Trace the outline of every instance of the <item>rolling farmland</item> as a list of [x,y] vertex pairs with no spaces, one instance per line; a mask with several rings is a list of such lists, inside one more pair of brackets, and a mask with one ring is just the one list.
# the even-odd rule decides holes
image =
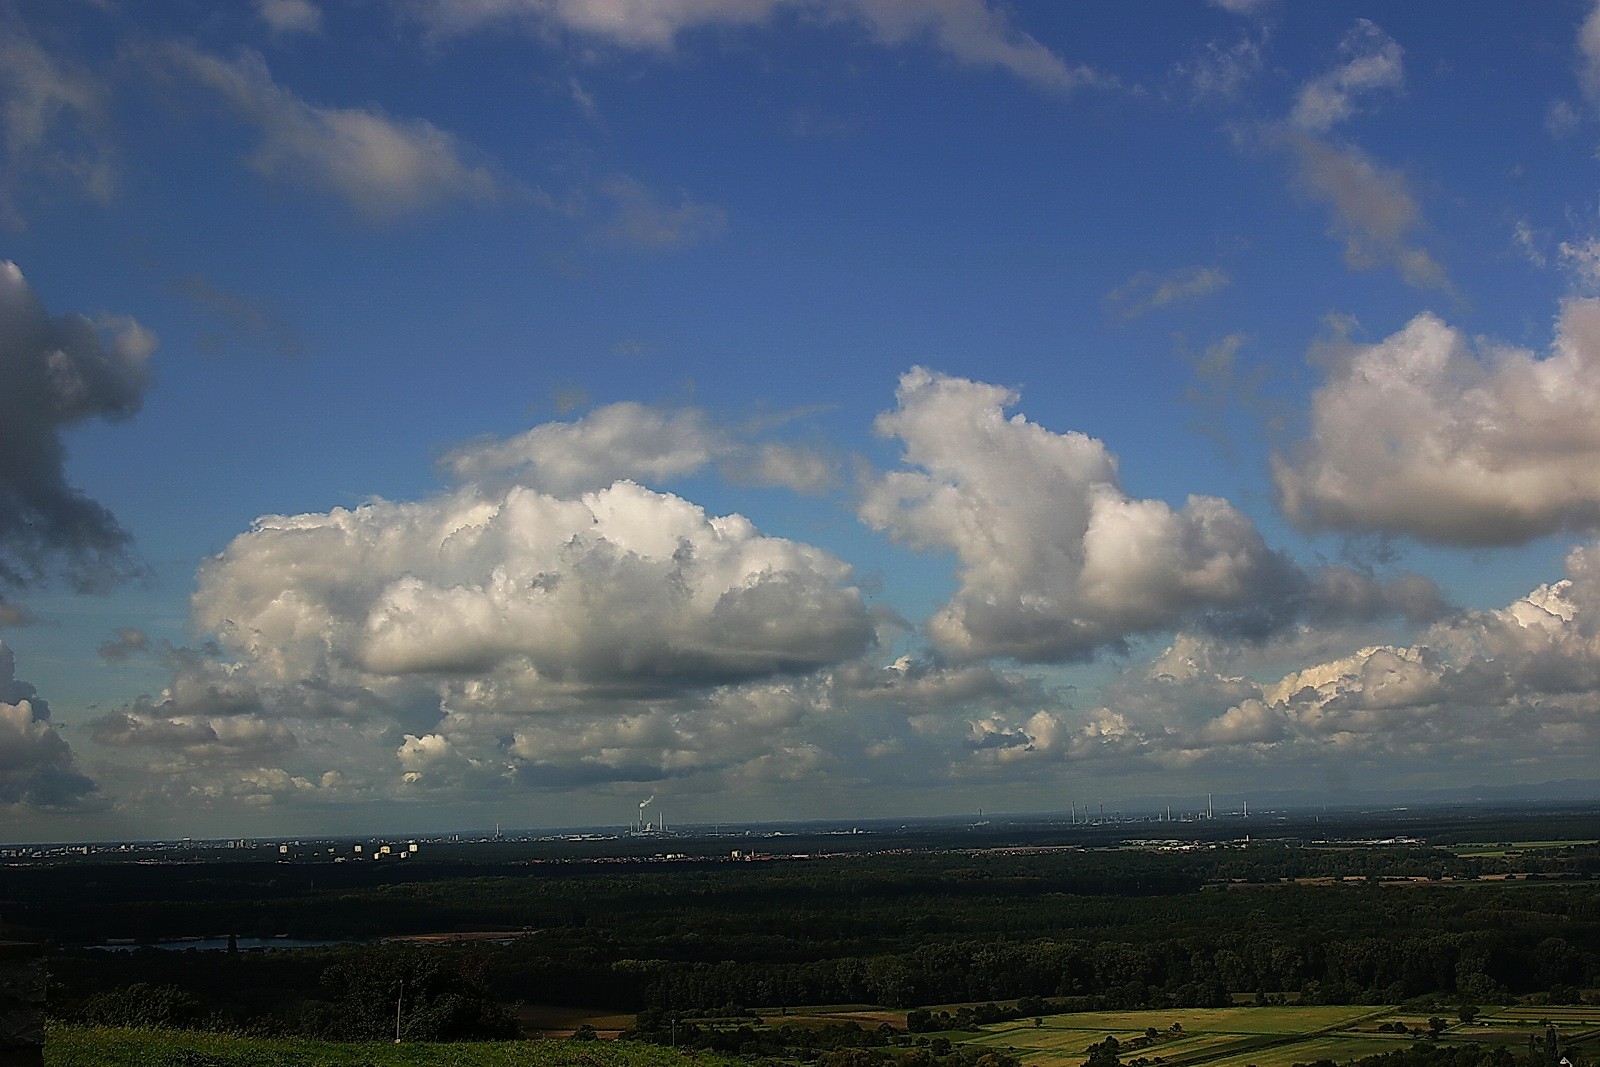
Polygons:
[[[1086,1059],[1088,1047],[1114,1036],[1121,1043],[1123,1063],[1147,1062],[1154,1067],[1283,1067],[1325,1059],[1341,1062],[1405,1047],[1418,1039],[1410,1034],[1379,1031],[1378,1026],[1402,1023],[1413,1029],[1426,1029],[1428,1014],[1380,1006],[1292,1006],[1118,1011],[1045,1016],[1037,1027],[1030,1019],[986,1026],[978,1036],[950,1035],[954,1039],[1011,1051],[1031,1067],[1077,1067]],[[1438,1039],[1442,1043],[1478,1042],[1519,1046],[1554,1025],[1563,1041],[1576,1047],[1600,1040],[1600,1008],[1587,1006],[1530,1006],[1486,1009],[1472,1024],[1460,1023],[1451,1012],[1450,1025]]]

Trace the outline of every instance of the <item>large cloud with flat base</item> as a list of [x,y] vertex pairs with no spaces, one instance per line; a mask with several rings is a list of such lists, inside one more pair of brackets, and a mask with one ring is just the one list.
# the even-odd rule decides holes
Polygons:
[[975,719],[970,727],[987,762],[1070,764],[1099,777],[1170,773],[1209,774],[1260,787],[1265,779],[1327,771],[1341,777],[1366,770],[1387,781],[1425,780],[1447,765],[1458,785],[1465,773],[1493,782],[1518,765],[1541,768],[1538,773],[1585,776],[1600,733],[1600,548],[1585,545],[1568,554],[1566,578],[1542,585],[1501,609],[1453,612],[1422,629],[1409,643],[1375,643],[1291,669],[1270,680],[1265,670],[1245,671],[1237,645],[1196,634],[1180,634],[1155,661],[1133,668],[1100,691],[1098,705],[1078,714],[1054,707]]
[[1326,359],[1326,379],[1312,396],[1310,435],[1292,452],[1275,458],[1274,475],[1284,511],[1304,529],[1407,535],[1431,542],[1468,546],[1506,545],[1557,532],[1592,530],[1600,519],[1600,301],[1574,298],[1563,306],[1549,354],[1475,342],[1433,314],[1420,314],[1398,332],[1374,345],[1345,345]]
[[[994,387],[913,370],[901,383],[900,404],[879,426],[905,443],[907,466],[869,484],[861,514],[901,540],[956,552],[963,587],[931,626],[939,649],[883,662],[908,624],[868,605],[848,565],[830,553],[618,477],[670,478],[750,451],[701,412],[617,405],[508,439],[471,442],[444,461],[463,483],[432,498],[262,518],[202,567],[192,605],[195,628],[215,641],[198,649],[155,648],[174,674],[169,688],[98,719],[92,736],[105,747],[146,753],[165,773],[149,799],[219,805],[377,801],[485,803],[510,791],[594,796],[668,787],[678,797],[738,788],[766,798],[822,780],[841,790],[924,789],[932,782],[1019,775],[1072,740],[1069,695],[989,656],[1049,663],[1088,655],[1138,634],[1193,624],[1215,640],[1251,639],[1307,623],[1367,622],[1400,614],[1424,621],[1440,611],[1438,590],[1421,578],[1386,578],[1331,566],[1307,571],[1266,547],[1248,520],[1224,501],[1197,497],[1181,508],[1127,496],[1105,445],[1079,434],[1058,434],[1003,412],[1015,396]],[[137,645],[137,635],[108,647],[110,656]]]
[[506,787],[637,781],[721,771],[770,752],[827,690],[826,669],[858,658],[875,646],[877,624],[845,563],[815,546],[763,534],[739,515],[714,516],[682,498],[622,482],[565,498],[521,486],[493,491],[474,485],[419,502],[374,501],[350,510],[262,518],[202,568],[192,603],[195,625],[218,639],[212,649],[165,651],[174,679],[166,691],[104,716],[93,725],[97,743],[188,762],[185,796],[228,802],[241,769],[294,787],[249,794],[259,803],[339,795],[475,795]]
[[1414,644],[1369,646],[1344,657],[1293,671],[1263,691],[1262,704],[1286,723],[1289,737],[1358,752],[1401,749],[1429,755],[1472,752],[1494,759],[1589,751],[1600,738],[1600,549],[1585,545],[1572,550],[1567,557],[1567,577],[1541,586],[1504,608],[1463,613],[1429,627]]
[[257,674],[283,682],[300,677],[449,677],[513,668],[551,686],[586,693],[622,693],[703,686],[811,670],[860,654],[872,638],[870,619],[845,563],[809,545],[761,534],[740,515],[713,517],[684,499],[621,482],[577,499],[562,499],[519,487],[491,497],[469,490],[413,505],[382,501],[328,514],[263,518],[203,569],[194,602],[196,622],[252,661]]
[[941,652],[960,661],[1002,655],[1028,662],[1059,662],[1085,658],[1104,648],[1118,648],[1135,635],[1192,625],[1237,637],[1258,638],[1280,629],[1308,611],[1347,612],[1395,602],[1370,580],[1337,567],[1310,574],[1266,544],[1250,520],[1224,499],[1192,495],[1182,507],[1129,495],[1120,486],[1116,460],[1103,442],[1078,432],[1057,433],[1005,410],[1019,400],[1013,390],[916,369],[901,377],[897,408],[878,417],[878,432],[902,442],[905,468],[876,477],[866,488],[858,513],[866,524],[916,548],[951,551],[957,559],[958,590],[927,624],[927,633]]
[[385,680],[414,676],[447,677],[515,669],[552,690],[616,693],[712,686],[772,675],[803,673],[859,654],[873,638],[872,624],[847,565],[820,549],[760,533],[740,515],[714,517],[679,497],[622,482],[569,500],[518,487],[490,497],[469,490],[421,503],[378,502],[328,513],[264,518],[203,569],[194,602],[196,622],[252,661],[257,674],[283,683],[304,676]]

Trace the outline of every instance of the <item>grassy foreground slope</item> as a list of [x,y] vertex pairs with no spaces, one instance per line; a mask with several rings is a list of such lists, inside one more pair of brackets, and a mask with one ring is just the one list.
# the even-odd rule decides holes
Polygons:
[[701,1051],[692,1059],[672,1050],[646,1044],[627,1042],[522,1041],[442,1044],[343,1043],[287,1039],[261,1039],[187,1031],[140,1030],[54,1026],[48,1033],[45,1054],[46,1067],[684,1067],[692,1062],[697,1067],[730,1067],[741,1062]]

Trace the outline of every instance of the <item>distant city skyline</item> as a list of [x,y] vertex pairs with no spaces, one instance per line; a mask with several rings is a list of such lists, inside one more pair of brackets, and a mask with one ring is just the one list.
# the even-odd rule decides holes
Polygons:
[[8,841],[253,836],[623,824],[633,806],[681,824],[1048,810],[1142,796],[1403,795],[1591,780],[1600,723],[1600,5],[1358,5],[1216,0],[1134,7],[978,0],[490,0],[268,0],[118,5],[0,0],[0,799]]

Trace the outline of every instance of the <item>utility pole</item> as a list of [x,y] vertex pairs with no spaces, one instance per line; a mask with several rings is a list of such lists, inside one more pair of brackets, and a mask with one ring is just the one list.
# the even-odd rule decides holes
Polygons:
[[402,977],[400,982],[399,991],[397,997],[397,1001],[395,1023],[395,1032],[394,1043],[401,1044],[401,1017],[403,998],[404,981]]

